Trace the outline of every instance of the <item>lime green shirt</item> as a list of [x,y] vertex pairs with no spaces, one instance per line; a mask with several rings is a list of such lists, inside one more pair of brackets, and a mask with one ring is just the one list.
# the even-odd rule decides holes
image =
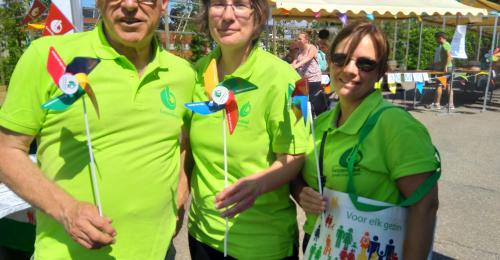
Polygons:
[[[402,177],[433,171],[439,166],[435,156],[435,151],[426,128],[409,114],[401,109],[394,108],[386,110],[382,113],[377,123],[360,146],[360,161],[354,166],[354,181],[356,193],[360,196],[390,203],[397,203],[400,195],[395,181]],[[327,134],[324,150],[323,169],[326,180],[326,187],[333,190],[345,192],[347,188],[348,173],[347,166],[347,158],[350,150],[358,141],[359,131],[370,115],[382,107],[385,103],[379,91],[375,91],[368,96],[355,110],[344,124],[338,128],[334,127],[341,108],[338,103],[335,109],[324,113],[315,120],[315,141],[319,152],[322,136],[326,130]],[[302,174],[307,184],[317,190],[318,185],[312,141],[306,157],[306,162]],[[303,230],[309,235],[313,230],[317,215],[307,213],[307,219]]]
[[[302,118],[298,122],[287,104],[288,85],[300,78],[292,67],[278,58],[257,47],[251,51],[247,60],[232,74],[225,77],[241,77],[256,85],[258,89],[235,95],[239,110],[239,120],[233,135],[227,134],[229,184],[234,184],[238,179],[268,169],[275,160],[278,153],[293,154],[305,153],[306,145],[306,133]],[[215,195],[224,189],[224,178],[222,120],[222,111],[207,116],[194,114],[191,122],[190,137],[195,164],[191,184],[193,200],[189,215],[189,233],[198,240],[222,252],[225,228],[225,221],[215,207]],[[249,209],[231,219],[228,244],[229,255],[238,259],[278,259],[291,255],[297,239],[296,209],[289,197],[289,185],[285,185],[274,191],[261,195]],[[221,56],[218,48],[199,61],[196,67],[199,74],[203,74],[210,60]],[[194,101],[208,100],[201,83],[195,91]]]
[[[89,166],[89,156],[86,143],[82,98],[86,101],[93,147],[98,171],[97,175],[104,214],[113,220],[113,225],[117,232],[116,243],[98,250],[87,250],[73,241],[65,231],[62,225],[41,212],[37,212],[37,230],[35,248],[35,259],[108,259],[112,257],[119,259],[163,259],[175,229],[176,217],[176,194],[180,161],[179,136],[182,128],[190,119],[190,114],[182,104],[192,101],[192,94],[196,80],[195,71],[187,62],[161,49],[154,43],[154,59],[148,64],[143,76],[139,77],[134,66],[126,57],[119,54],[106,41],[101,23],[94,31],[61,36],[45,37],[33,42],[19,61],[11,80],[6,100],[0,112],[0,126],[27,135],[36,136],[39,145],[38,156],[39,166],[46,176],[78,200],[93,203],[93,196]],[[89,98],[85,95],[64,111],[44,111],[40,105],[62,93],[52,81],[45,68],[50,45],[55,48],[67,65],[75,56],[96,57],[102,60],[89,75],[89,80],[98,102],[100,113],[99,119]],[[161,92],[168,97],[162,103]]]

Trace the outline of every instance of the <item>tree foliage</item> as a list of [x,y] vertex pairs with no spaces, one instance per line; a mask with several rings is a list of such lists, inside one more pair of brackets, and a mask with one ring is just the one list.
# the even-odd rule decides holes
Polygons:
[[1,75],[0,83],[8,84],[13,70],[18,60],[29,43],[27,39],[27,34],[23,30],[21,23],[26,11],[27,0],[20,1],[18,0],[4,0],[4,5],[0,7],[0,26],[2,33],[0,37],[1,50],[0,55],[0,77]]

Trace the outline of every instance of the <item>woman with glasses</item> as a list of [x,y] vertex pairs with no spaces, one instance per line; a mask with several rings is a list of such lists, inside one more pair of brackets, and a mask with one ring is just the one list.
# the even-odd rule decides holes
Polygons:
[[293,66],[303,78],[307,79],[309,90],[309,99],[312,105],[313,111],[313,115],[317,116],[328,109],[328,100],[321,85],[322,79],[322,72],[318,60],[317,61],[318,50],[315,45],[311,44],[309,36],[306,32],[300,32],[296,41],[299,51],[296,57],[292,63]]
[[192,259],[223,259],[226,219],[230,219],[227,246],[229,258],[244,259],[297,259],[298,239],[295,205],[289,197],[289,181],[295,178],[302,168],[306,136],[304,124],[296,119],[288,103],[288,91],[300,77],[290,65],[260,48],[257,43],[269,16],[268,0],[242,0],[236,1],[204,0],[200,27],[209,33],[218,46],[195,65],[202,84],[195,90],[194,101],[210,100],[205,92],[203,76],[212,60],[216,61],[219,81],[239,77],[255,85],[257,89],[235,95],[239,111],[237,125],[232,134],[227,133],[228,180],[229,186],[225,189],[222,123],[223,111],[207,115],[193,114],[190,130],[191,147],[195,165],[190,178],[192,203],[189,213],[189,242]]
[[[358,144],[363,126],[368,119],[382,108],[391,105],[384,101],[380,91],[374,90],[374,85],[386,72],[389,47],[386,37],[379,28],[369,22],[359,22],[348,25],[339,32],[330,49],[330,74],[333,86],[339,97],[339,102],[334,109],[323,114],[315,120],[315,134],[316,145],[320,151],[320,166],[323,170],[323,186],[331,190],[346,192],[349,173],[348,163],[353,147]],[[407,197],[414,192],[419,185],[436,171],[439,166],[429,134],[424,126],[403,109],[392,108],[382,111],[374,126],[359,147],[352,173],[356,195],[380,201],[396,204],[401,197]],[[438,191],[436,185],[420,201],[409,207],[403,259],[425,259],[430,249],[438,204]],[[326,209],[326,201],[318,192],[318,181],[312,144],[306,155],[306,161],[301,180],[294,182],[293,195],[308,215],[304,228],[306,235],[304,241],[304,250],[318,215]]]

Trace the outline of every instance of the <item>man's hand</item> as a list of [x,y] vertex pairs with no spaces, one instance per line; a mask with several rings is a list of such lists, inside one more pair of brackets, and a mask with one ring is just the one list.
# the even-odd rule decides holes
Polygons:
[[215,204],[216,208],[220,209],[235,205],[230,208],[224,211],[221,215],[223,217],[227,217],[232,218],[237,214],[251,207],[254,203],[257,197],[262,193],[261,189],[263,185],[259,185],[258,177],[254,175],[243,178],[239,180],[234,184],[228,187],[218,194],[217,193]]
[[72,239],[87,249],[97,249],[115,243],[116,232],[111,224],[112,222],[110,218],[100,216],[97,207],[91,204],[83,202],[75,202],[64,214],[61,221],[69,235],[70,235]]
[[322,213],[325,209],[326,205],[326,198],[322,197],[319,193],[310,187],[303,187],[299,193],[298,196],[298,201],[297,201],[306,213],[311,213],[318,214]]

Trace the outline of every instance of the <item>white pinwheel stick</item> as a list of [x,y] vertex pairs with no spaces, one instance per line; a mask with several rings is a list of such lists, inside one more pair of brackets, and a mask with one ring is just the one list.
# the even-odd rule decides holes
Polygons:
[[100,195],[96,174],[96,169],[93,150],[92,147],[92,143],[88,118],[85,100],[84,96],[82,99],[84,116],[87,144],[89,153],[90,163],[91,178],[92,184],[92,188],[93,190],[95,203],[98,209],[99,215],[103,216],[102,206],[101,205]]
[[[317,149],[316,141],[315,139],[314,122],[312,114],[312,106],[310,101],[308,101],[307,106],[307,110],[308,116],[310,123],[312,140],[314,149],[315,162],[316,166],[316,170],[318,181],[318,190],[321,196],[323,196],[323,193],[321,175],[320,169],[319,160]],[[322,216],[324,219],[324,213],[323,211]]]
[[[225,113],[223,113],[222,119],[223,144],[224,164],[224,187],[227,188],[228,186],[228,171],[227,150],[227,143],[226,124]],[[228,241],[229,221],[228,217],[225,217],[225,226],[224,247],[224,257],[227,257],[228,246],[227,245]]]

